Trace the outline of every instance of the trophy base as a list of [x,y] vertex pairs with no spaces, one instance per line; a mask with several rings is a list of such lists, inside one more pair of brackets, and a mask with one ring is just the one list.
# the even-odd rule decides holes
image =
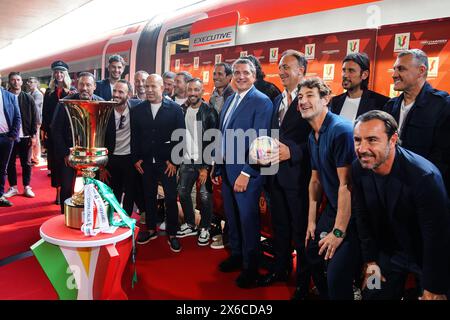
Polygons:
[[67,198],[64,202],[65,225],[70,228],[80,229],[83,223],[82,220],[84,208],[84,206],[78,206],[73,204],[72,202],[72,198]]

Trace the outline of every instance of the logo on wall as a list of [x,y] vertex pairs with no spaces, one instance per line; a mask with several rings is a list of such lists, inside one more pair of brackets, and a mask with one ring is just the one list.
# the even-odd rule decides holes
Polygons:
[[248,55],[248,52],[246,51],[241,51],[240,53],[240,57],[244,57]]
[[175,62],[175,70],[178,71],[180,70],[180,59],[176,59]]
[[323,76],[323,80],[327,81],[331,81],[335,79],[334,78],[335,64],[324,64]]
[[215,57],[215,64],[221,63],[222,59],[222,54],[216,54]]
[[360,39],[355,39],[351,40],[348,40],[347,43],[347,54],[354,53],[359,53],[360,41]]
[[194,57],[194,68],[196,71],[199,67],[199,57]]
[[279,48],[270,48],[270,55],[269,62],[278,62],[278,56]]
[[429,65],[428,72],[428,77],[432,77],[434,78],[438,76],[439,62],[439,57],[428,57],[428,67]]
[[209,82],[209,71],[203,71],[203,82],[204,84],[208,84]]
[[408,50],[409,48],[410,37],[410,33],[401,33],[399,34],[395,34],[395,41],[394,48],[394,52],[399,52],[403,50]]
[[314,43],[312,44],[306,44],[305,47],[305,59],[310,60],[315,59],[315,45]]

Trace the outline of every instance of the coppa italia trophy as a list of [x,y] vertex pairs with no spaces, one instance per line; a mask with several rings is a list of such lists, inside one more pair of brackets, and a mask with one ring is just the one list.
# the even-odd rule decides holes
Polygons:
[[[71,228],[81,229],[86,236],[94,236],[100,232],[113,233],[117,227],[128,226],[134,233],[135,220],[128,217],[111,190],[107,185],[95,179],[95,172],[106,165],[108,160],[108,150],[104,147],[106,130],[108,122],[114,107],[118,103],[111,101],[67,100],[62,99],[70,120],[73,142],[73,146],[70,150],[69,163],[76,171],[78,176],[83,176],[83,189],[75,191],[71,198],[64,200],[65,225]],[[114,216],[114,210],[118,215]]]

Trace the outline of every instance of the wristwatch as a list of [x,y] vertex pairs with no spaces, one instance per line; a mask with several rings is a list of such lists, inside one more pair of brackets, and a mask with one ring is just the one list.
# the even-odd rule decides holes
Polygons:
[[338,238],[344,238],[346,235],[346,233],[341,230],[337,228],[334,228],[332,232],[333,232],[334,236],[336,236]]

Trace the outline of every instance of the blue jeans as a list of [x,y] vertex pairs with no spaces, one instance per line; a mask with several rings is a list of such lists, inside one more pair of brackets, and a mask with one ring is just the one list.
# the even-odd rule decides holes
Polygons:
[[[199,176],[199,172],[200,166],[195,164],[181,164],[179,174],[178,193],[180,198],[180,202],[184,213],[185,222],[193,226],[195,225],[194,209],[191,197],[191,191]],[[208,174],[206,182],[200,186],[201,210],[200,209],[201,219],[199,227],[202,228],[209,229],[210,227],[213,208],[212,193],[212,183]]]

